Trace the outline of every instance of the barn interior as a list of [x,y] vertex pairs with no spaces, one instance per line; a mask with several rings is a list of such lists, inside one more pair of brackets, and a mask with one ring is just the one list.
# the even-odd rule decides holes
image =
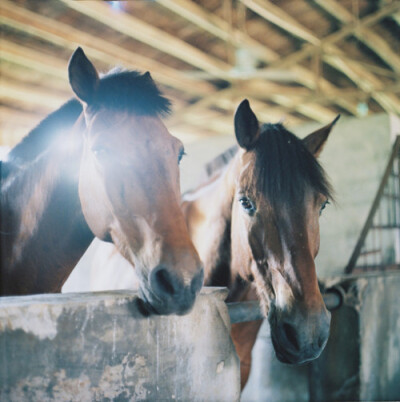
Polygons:
[[[400,0],[136,0],[128,1],[0,0],[0,158],[6,158],[7,152],[47,115],[73,96],[68,80],[67,65],[73,51],[80,46],[100,71],[105,72],[116,66],[150,73],[161,90],[173,102],[172,114],[164,120],[170,132],[183,141],[187,153],[181,165],[181,186],[183,192],[195,186],[202,174],[204,164],[235,143],[233,119],[236,108],[243,99],[248,99],[260,122],[281,122],[301,138],[342,115],[320,158],[335,190],[336,204],[328,207],[321,217],[321,245],[317,261],[319,277],[328,286],[337,285],[344,274],[370,275],[377,285],[362,281],[365,291],[357,294],[369,295],[364,307],[352,307],[359,315],[379,314],[378,306],[392,306],[384,315],[378,331],[364,316],[353,329],[354,314],[346,310],[338,313],[337,322],[351,327],[348,334],[363,332],[359,339],[359,374],[355,357],[345,379],[331,368],[332,350],[314,367],[287,368],[274,357],[267,325],[263,327],[256,345],[253,373],[242,397],[242,401],[283,400],[332,400],[400,398],[399,343],[400,326],[399,295],[395,292],[400,280],[400,205],[399,160],[400,110]],[[90,250],[64,286],[64,292],[91,291],[94,248]],[[376,342],[381,345],[380,356],[368,357],[368,350]],[[318,372],[326,374],[324,385],[309,379]],[[346,344],[338,329],[338,345]],[[342,286],[346,292],[352,287],[347,283]],[[328,382],[329,374],[336,379]],[[382,194],[390,194],[385,201]]]

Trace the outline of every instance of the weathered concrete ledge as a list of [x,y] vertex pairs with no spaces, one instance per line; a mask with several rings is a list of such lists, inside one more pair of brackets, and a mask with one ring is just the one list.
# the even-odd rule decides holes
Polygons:
[[0,401],[38,400],[42,401],[97,400],[135,400],[232,401],[239,400],[239,362],[229,335],[230,325],[228,310],[224,302],[227,290],[207,287],[200,294],[192,312],[187,316],[143,317],[136,305],[137,293],[128,291],[75,294],[45,295],[0,298]]

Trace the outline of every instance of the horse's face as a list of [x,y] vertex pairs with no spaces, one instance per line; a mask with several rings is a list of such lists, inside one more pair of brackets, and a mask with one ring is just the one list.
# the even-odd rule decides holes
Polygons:
[[[232,224],[232,237],[233,263],[242,277],[253,282],[259,296],[264,313],[268,316],[271,327],[271,335],[277,356],[283,362],[300,364],[318,357],[327,342],[330,324],[330,315],[325,306],[319,289],[314,260],[319,250],[319,217],[328,200],[329,189],[323,181],[318,184],[318,180],[323,178],[322,172],[314,157],[320,152],[332,126],[328,126],[306,138],[303,143],[285,130],[283,133],[277,132],[271,135],[281,136],[276,144],[269,145],[265,132],[261,133],[257,121],[248,104],[245,100],[239,108],[235,117],[236,137],[242,149],[238,163],[238,179],[236,185]],[[297,183],[291,183],[291,177],[284,177],[290,172],[291,166],[301,171],[294,172]],[[275,147],[267,162],[263,157],[267,146]],[[312,174],[318,177],[302,178],[300,174],[306,174],[308,168],[315,168]],[[271,175],[266,179],[260,178],[260,174]],[[301,190],[299,182],[303,180],[305,185]],[[292,147],[290,151],[281,148],[286,146]],[[288,156],[292,160],[283,160],[284,155]]]
[[[81,163],[79,189],[82,208],[86,221],[93,232],[98,238],[113,242],[121,253],[136,269],[140,280],[143,305],[147,311],[163,314],[177,313],[184,314],[190,310],[202,285],[203,271],[198,255],[190,239],[180,207],[179,162],[183,154],[183,147],[181,142],[170,134],[159,117],[152,115],[136,114],[131,111],[119,111],[105,107],[91,107],[90,100],[85,106],[85,118],[84,149]],[[84,65],[86,70],[74,77],[77,82],[92,66],[81,54],[76,62]],[[91,99],[79,92],[80,88],[72,78],[71,83],[77,94],[84,101]]]

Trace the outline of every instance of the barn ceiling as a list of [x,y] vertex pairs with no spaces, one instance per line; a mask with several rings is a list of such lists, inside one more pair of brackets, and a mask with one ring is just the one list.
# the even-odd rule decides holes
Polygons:
[[290,127],[309,121],[328,122],[338,114],[357,116],[384,112],[400,114],[400,0],[138,0],[119,2],[55,0],[0,0],[1,41],[0,62],[0,145],[13,145],[46,115],[72,96],[67,79],[67,63],[74,49],[80,45],[99,70],[106,71],[116,65],[150,72],[174,104],[173,113],[167,124],[172,133],[187,141],[214,135],[232,135],[232,114],[242,98],[248,98],[260,120],[274,122],[284,119]]

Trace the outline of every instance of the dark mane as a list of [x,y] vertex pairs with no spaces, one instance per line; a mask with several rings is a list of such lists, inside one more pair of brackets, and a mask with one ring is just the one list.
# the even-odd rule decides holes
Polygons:
[[99,85],[96,92],[96,99],[94,105],[89,105],[96,108],[103,106],[120,110],[128,110],[133,111],[137,114],[157,116],[165,116],[170,112],[171,102],[165,97],[164,97],[148,72],[143,74],[136,71],[124,71],[120,69],[113,69],[101,78]]
[[63,105],[60,108],[49,115],[43,120],[18,144],[10,151],[7,159],[17,163],[20,161],[30,161],[34,159],[45,149],[46,149],[53,140],[63,133],[72,128],[82,111],[82,105],[77,99],[71,99]]
[[226,166],[232,159],[236,154],[238,150],[238,146],[237,145],[233,145],[225,151],[206,164],[204,167],[204,170],[206,178],[209,178]]
[[311,189],[322,194],[328,198],[332,198],[332,191],[323,169],[316,159],[309,151],[300,139],[286,129],[282,124],[264,124],[261,128],[261,133],[252,151],[256,153],[255,173],[257,178],[257,185],[273,207],[290,207],[297,203],[303,203],[306,189]]

